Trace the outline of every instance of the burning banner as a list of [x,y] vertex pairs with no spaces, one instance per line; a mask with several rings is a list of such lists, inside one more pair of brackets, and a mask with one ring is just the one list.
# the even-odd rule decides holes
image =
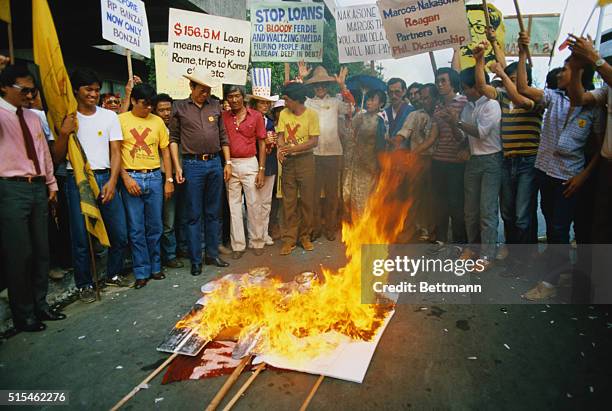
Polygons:
[[[361,274],[362,244],[393,244],[402,231],[411,206],[411,196],[402,189],[410,178],[418,174],[420,167],[418,157],[405,152],[394,152],[380,156],[381,173],[362,215],[353,217],[352,223],[343,223],[342,237],[346,247],[347,264],[336,271],[324,268],[320,277],[313,273],[303,273],[287,284],[271,277],[268,268],[252,269],[249,273],[228,275],[201,287],[204,295],[198,302],[203,308],[194,311],[177,323],[177,329],[185,329],[187,334],[195,333],[203,341],[234,339],[238,341],[233,353],[234,358],[240,358],[250,354],[258,356],[253,363],[265,362],[276,367],[330,376],[357,382],[362,381],[379,339],[393,313],[394,302],[382,296],[377,296],[379,304],[362,304]],[[379,255],[367,257],[384,258],[388,255],[388,246],[374,248]]]

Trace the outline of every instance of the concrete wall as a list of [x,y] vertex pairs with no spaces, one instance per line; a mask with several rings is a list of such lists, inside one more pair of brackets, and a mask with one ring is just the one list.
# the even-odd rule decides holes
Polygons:
[[193,4],[200,8],[209,14],[238,19],[246,20],[246,0],[188,0]]

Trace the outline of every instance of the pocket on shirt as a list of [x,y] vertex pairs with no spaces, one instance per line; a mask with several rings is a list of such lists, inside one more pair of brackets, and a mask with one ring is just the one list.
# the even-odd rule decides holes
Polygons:
[[556,151],[559,155],[567,157],[577,155],[576,151],[584,149],[588,138],[591,132],[593,121],[592,117],[580,115],[571,121],[562,132],[562,133],[557,144]]

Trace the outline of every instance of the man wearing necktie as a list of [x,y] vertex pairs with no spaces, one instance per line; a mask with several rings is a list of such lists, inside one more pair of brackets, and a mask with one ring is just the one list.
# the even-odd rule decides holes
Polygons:
[[48,233],[48,202],[56,202],[58,187],[54,176],[52,159],[37,115],[23,106],[38,93],[32,76],[24,66],[10,66],[0,73],[0,259],[8,288],[10,307],[15,328],[24,331],[43,331],[46,327],[41,321],[65,319],[65,315],[50,309],[46,299],[48,288],[49,256]]

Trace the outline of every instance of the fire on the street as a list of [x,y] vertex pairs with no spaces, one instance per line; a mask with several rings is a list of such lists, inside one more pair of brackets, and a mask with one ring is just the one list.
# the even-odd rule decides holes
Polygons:
[[[418,159],[406,152],[384,153],[380,158],[380,173],[375,187],[368,200],[362,216],[353,215],[353,223],[345,222],[342,228],[342,240],[346,247],[347,264],[338,270],[322,269],[322,279],[312,281],[308,278],[296,278],[293,282],[285,283],[278,279],[266,277],[264,272],[257,272],[216,282],[210,293],[205,294],[205,307],[186,319],[180,321],[176,326],[193,328],[203,339],[210,340],[233,334],[240,341],[246,339],[252,353],[272,353],[296,360],[307,360],[334,348],[345,338],[370,341],[394,305],[389,300],[383,299],[381,304],[362,304],[361,275],[361,244],[393,244],[402,232],[411,207],[411,199],[405,189],[405,180],[419,173]],[[379,252],[384,254],[373,258],[387,258],[387,247],[381,247]]]

